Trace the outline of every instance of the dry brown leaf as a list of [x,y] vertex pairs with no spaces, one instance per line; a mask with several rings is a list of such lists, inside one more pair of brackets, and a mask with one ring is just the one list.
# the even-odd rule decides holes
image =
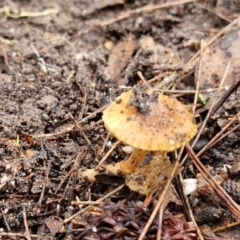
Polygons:
[[122,80],[122,70],[123,72],[131,60],[136,44],[136,42],[132,40],[128,40],[130,41],[124,41],[119,43],[114,47],[110,56],[108,60],[108,66],[106,70],[107,72],[108,78],[112,81],[110,82],[115,82],[119,85],[118,86],[123,84],[121,78]]
[[[235,80],[239,78],[240,70],[239,66],[240,62],[240,28],[229,33],[219,40],[217,41],[211,46],[205,50],[202,57],[202,61],[201,78],[199,79],[200,89],[205,90],[213,88],[219,87],[220,84],[226,70],[228,64],[231,63],[227,73],[227,77],[225,81],[223,86],[231,86]],[[210,104],[212,99],[215,93],[211,92],[204,95]],[[195,68],[195,81],[197,81],[198,79],[199,64],[197,64]],[[219,93],[219,98],[221,97],[225,90],[224,90]]]
[[52,234],[54,235],[59,232],[60,233],[61,233],[65,232],[62,220],[52,217],[50,217],[45,219],[44,218],[44,222],[48,228],[51,233]]

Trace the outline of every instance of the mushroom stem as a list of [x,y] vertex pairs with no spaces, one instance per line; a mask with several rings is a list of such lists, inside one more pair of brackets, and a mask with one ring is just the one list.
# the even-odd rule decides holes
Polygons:
[[135,170],[140,164],[148,152],[148,151],[134,148],[130,156],[126,159],[119,162],[115,164],[110,164],[106,166],[106,170],[110,173],[116,175],[120,173],[123,175],[129,174],[134,172]]

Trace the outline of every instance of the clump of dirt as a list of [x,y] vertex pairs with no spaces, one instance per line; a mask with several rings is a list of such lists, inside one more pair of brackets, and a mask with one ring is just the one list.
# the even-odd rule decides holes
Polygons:
[[135,95],[130,98],[130,102],[129,104],[134,106],[138,109],[140,113],[144,114],[148,114],[151,110],[149,104],[151,103],[158,102],[158,94],[157,92],[147,93],[147,87],[142,85],[137,85],[137,86],[133,88],[133,94]]

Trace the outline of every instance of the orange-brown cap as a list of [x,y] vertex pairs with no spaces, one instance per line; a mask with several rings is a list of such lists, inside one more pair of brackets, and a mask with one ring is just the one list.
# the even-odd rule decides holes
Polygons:
[[[188,111],[186,106],[177,100],[161,94],[158,95],[148,92],[144,94],[148,96],[151,101],[146,101],[146,99],[134,99],[136,92],[131,90],[123,93],[103,111],[103,119],[105,126],[110,133],[118,139],[128,145],[130,145],[136,148],[149,151],[160,151],[167,152],[172,151],[186,144],[197,132],[197,126],[193,121],[193,117]],[[145,110],[140,107],[145,105]]]

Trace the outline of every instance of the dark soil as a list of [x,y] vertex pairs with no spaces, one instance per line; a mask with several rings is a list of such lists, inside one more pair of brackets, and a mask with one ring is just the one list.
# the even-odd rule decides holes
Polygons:
[[[171,3],[175,1],[130,1],[108,0],[91,1],[87,0],[17,1],[6,0],[0,2],[0,137],[0,239],[136,239],[147,221],[155,204],[154,202],[145,212],[135,203],[144,201],[144,197],[131,191],[126,187],[110,197],[105,204],[105,208],[97,207],[92,211],[95,218],[90,224],[86,215],[83,218],[85,222],[80,224],[75,218],[75,226],[69,218],[86,206],[75,201],[95,201],[104,196],[123,183],[124,179],[118,176],[110,176],[101,169],[102,175],[97,177],[97,182],[91,183],[79,177],[77,169],[95,168],[111,147],[118,140],[108,135],[101,118],[104,107],[128,87],[135,86],[141,78],[140,71],[146,80],[174,71],[179,72],[197,51],[201,39],[208,40],[240,15],[238,1],[219,1],[215,4],[210,1],[201,1],[197,3],[178,4],[149,11],[134,11],[151,3],[160,4]],[[218,169],[227,163],[229,167],[240,161],[240,133],[238,128],[201,156],[203,163]],[[236,220],[226,207],[214,200],[207,201],[204,196],[200,196],[198,205],[192,207],[200,224],[206,224],[211,228]],[[132,230],[125,237],[118,233],[109,234],[114,227],[112,216],[102,223],[106,228],[102,236],[90,234],[85,238],[83,232],[90,226],[97,225],[99,220],[94,214],[101,212],[101,220],[110,213],[106,203],[129,223],[128,228]],[[230,118],[240,111],[237,92],[232,95],[236,103],[227,108],[221,108],[208,123],[202,134],[202,141],[207,142],[221,130],[221,123],[227,123]],[[174,84],[176,90],[195,90],[193,70],[188,76]],[[125,158],[127,154],[122,150],[123,144],[119,144],[107,159],[106,163],[116,162]],[[172,214],[165,212],[166,221],[173,221],[175,213],[185,213],[182,206],[173,202],[166,207]],[[145,239],[156,239],[158,219],[156,218]],[[239,239],[240,231],[234,230],[220,235],[225,239],[230,238]],[[210,222],[209,217],[199,215],[200,210],[211,208],[214,212]],[[179,97],[182,102],[189,104],[193,102],[193,94]],[[185,177],[196,177],[197,170],[184,170]],[[197,122],[201,123],[206,115],[206,108],[197,115]],[[235,194],[238,195],[239,184],[233,176]],[[175,225],[179,222],[187,223],[185,219],[176,218]],[[169,57],[174,52],[179,56],[170,61]],[[29,13],[38,13],[42,16],[33,16]],[[153,81],[153,86],[161,83]],[[164,225],[165,232],[170,230]],[[115,19],[123,15],[123,19]],[[234,200],[240,200],[235,195]],[[25,11],[26,15],[21,17]],[[227,187],[231,189],[228,182]]]

